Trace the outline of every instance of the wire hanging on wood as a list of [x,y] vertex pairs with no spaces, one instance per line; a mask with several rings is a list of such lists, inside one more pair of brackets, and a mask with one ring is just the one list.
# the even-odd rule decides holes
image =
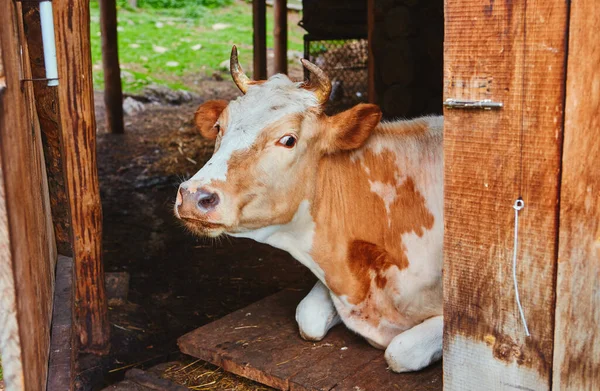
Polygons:
[[526,48],[527,34],[527,0],[524,1],[523,22],[523,46],[521,70],[522,85],[521,96],[521,119],[519,141],[519,166],[518,189],[518,196],[511,208],[515,209],[514,228],[514,239],[513,246],[512,269],[513,281],[515,293],[515,298],[521,320],[523,324],[525,334],[528,338],[530,335],[522,304],[521,304],[518,286],[517,273],[518,243],[519,212],[526,206],[523,200],[523,157],[524,141],[525,115],[524,106],[525,108],[526,92],[525,73],[527,46]]

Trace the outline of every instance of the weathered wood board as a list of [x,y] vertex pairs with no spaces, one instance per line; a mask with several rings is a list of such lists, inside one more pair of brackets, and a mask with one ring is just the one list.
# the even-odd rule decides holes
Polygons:
[[557,281],[556,318],[554,341],[553,387],[562,390],[600,390],[600,140],[600,39],[597,34],[600,23],[600,9],[596,0],[579,0],[571,3],[565,113],[564,143],[563,148]]
[[67,391],[73,389],[76,351],[75,341],[76,335],[73,328],[73,301],[74,297],[73,280],[73,259],[63,256],[59,256],[57,262],[51,335],[50,355],[48,365],[49,371],[46,389],[48,391],[62,390]]
[[437,364],[423,371],[409,374],[395,374],[389,371],[383,357],[383,351],[372,348],[364,340],[341,325],[332,329],[324,340],[313,343],[300,339],[295,319],[295,307],[308,291],[304,290],[284,290],[181,337],[178,342],[182,352],[218,365],[228,371],[281,390],[304,391],[327,390],[354,390],[375,391],[398,390],[442,390],[441,364]]
[[20,36],[22,30],[17,24],[18,19],[17,3],[9,0],[1,0],[0,6],[0,97],[0,349],[3,359],[3,370],[7,390],[26,390],[36,391],[45,389],[50,341],[50,328],[55,261],[54,242],[50,221],[50,207],[47,197],[48,191],[41,148],[39,128],[34,117],[33,98],[30,85],[22,84],[21,79],[28,76],[22,68],[20,53],[24,43]]
[[[444,388],[448,390],[545,390],[551,387],[554,328],[554,310],[559,198],[568,7],[570,3],[560,0],[497,2],[465,1],[445,1],[444,98],[479,100],[488,99],[504,104],[500,110],[476,110],[446,109],[444,134],[445,176],[444,312],[445,322],[444,347]],[[516,302],[512,274],[514,219],[513,203],[521,194],[526,206],[520,213],[517,275],[520,295],[531,336],[526,338]]]
[[[35,107],[40,125],[44,155],[45,159],[54,232],[58,253],[67,256],[72,256],[70,217],[68,196],[65,187],[63,156],[61,141],[61,125],[59,107],[58,89],[54,86],[49,86],[44,82],[29,83],[33,88],[36,103]],[[27,49],[30,65],[32,78],[46,78],[39,9],[39,2],[22,2],[23,13],[24,33],[26,37]]]

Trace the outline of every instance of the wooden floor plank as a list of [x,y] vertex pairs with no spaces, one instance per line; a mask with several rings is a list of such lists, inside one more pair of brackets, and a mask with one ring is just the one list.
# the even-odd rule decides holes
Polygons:
[[296,306],[307,292],[303,290],[292,291],[284,290],[232,313],[216,321],[195,330],[179,338],[178,343],[180,348],[184,353],[192,355],[199,349],[205,349],[208,343],[217,338],[220,344],[233,342],[243,344],[247,341],[256,339],[262,335],[271,332],[275,329],[290,329],[295,323],[294,314]]
[[436,363],[425,369],[417,372],[398,374],[394,373],[387,369],[387,365],[382,354],[381,356],[367,364],[364,368],[345,380],[331,391],[355,391],[359,390],[364,391],[402,390],[411,391],[437,391],[442,390],[442,366],[441,362]]
[[336,341],[336,348],[319,361],[312,364],[310,370],[301,371],[290,379],[290,391],[311,391],[315,390],[324,391],[329,391],[345,379],[351,376],[371,361],[383,355],[383,351],[373,348],[361,337],[349,331],[342,324],[333,329],[323,342],[327,343],[332,339]]
[[181,350],[185,353],[220,366],[225,370],[281,390],[303,391],[332,390],[354,390],[358,387],[363,390],[441,390],[441,365],[415,374],[399,375],[389,372],[383,356],[383,351],[372,348],[364,340],[341,325],[333,328],[322,341],[313,343],[301,340],[295,320],[295,308],[307,290],[286,290],[251,305],[181,337],[178,342]]
[[[183,336],[177,341],[182,352],[220,366],[228,371],[273,387],[281,389],[287,389],[287,379],[282,379],[278,376],[265,373],[260,369],[271,363],[271,357],[277,356],[278,349],[285,349],[288,336],[297,330],[295,319],[295,308],[302,298],[308,293],[304,290],[284,290],[189,333]],[[250,358],[252,362],[247,362],[246,358]]]
[[[295,385],[302,385],[302,388],[295,387],[301,390],[320,390],[312,381],[322,381],[327,384],[323,376],[339,370],[340,363],[330,359],[325,363],[322,360],[341,351],[352,338],[352,334],[343,326],[338,326],[330,331],[322,341],[316,342],[309,342],[302,339],[299,334],[296,327],[286,330],[279,330],[273,333],[273,339],[263,336],[261,341],[256,343],[250,348],[240,353],[240,361],[245,364],[245,368],[252,367],[267,375],[268,378],[276,380],[269,383],[263,380],[253,379],[276,388],[284,390],[294,389],[290,379],[313,373],[321,373],[321,376],[315,377],[308,376],[303,384],[295,380]],[[375,351],[364,341],[361,348]],[[322,363],[330,365],[328,369],[321,371]]]

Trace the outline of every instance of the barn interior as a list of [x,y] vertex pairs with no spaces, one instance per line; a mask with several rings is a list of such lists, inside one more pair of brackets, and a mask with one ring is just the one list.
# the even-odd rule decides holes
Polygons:
[[[177,339],[188,332],[286,288],[310,286],[315,280],[314,276],[287,253],[253,241],[226,237],[218,240],[199,239],[188,233],[172,214],[175,192],[182,178],[190,178],[210,157],[213,145],[200,137],[192,123],[193,113],[202,101],[210,99],[233,99],[240,94],[228,74],[224,72],[223,81],[208,79],[197,82],[203,91],[193,98],[165,101],[162,95],[151,99],[163,103],[124,118],[125,132],[119,135],[108,132],[103,91],[95,91],[95,106],[98,129],[98,169],[103,212],[104,258],[105,270],[116,286],[126,284],[128,295],[111,298],[109,289],[109,316],[111,327],[111,352],[109,356],[81,355],[78,384],[102,388],[121,381],[130,367],[147,368],[165,362],[183,362],[187,365],[196,361],[178,350]],[[333,114],[361,102],[374,102],[380,105],[386,118],[409,118],[421,115],[441,113],[443,20],[443,4],[440,0],[417,1],[398,0],[350,1],[345,2],[305,0],[300,14],[290,9],[289,23],[296,22],[306,31],[304,56],[325,70],[332,80],[333,88],[327,112]],[[288,62],[290,77],[303,78],[297,59]],[[224,375],[214,390],[226,382],[245,384],[243,379]],[[267,59],[269,75],[273,74],[273,57]]]
[[[125,7],[133,13],[136,1],[91,1],[92,17],[100,19],[99,31],[92,30],[92,49],[102,53],[102,61],[92,64],[84,62],[89,54],[89,15],[84,11],[72,12],[79,4],[60,5],[72,35],[66,38],[57,26],[57,41],[71,45],[62,55],[81,49],[83,67],[68,75],[104,70],[103,81],[94,80],[93,107],[86,107],[91,90],[67,96],[85,109],[72,115],[76,125],[96,127],[84,138],[88,155],[78,157],[84,172],[70,175],[93,178],[97,169],[101,212],[98,204],[82,212],[81,233],[70,233],[70,207],[88,206],[70,194],[63,156],[63,125],[58,93],[42,83],[59,77],[48,77],[40,20],[43,7],[36,2],[14,2],[11,8],[21,41],[20,69],[31,70],[19,83],[28,83],[32,127],[38,126],[46,164],[57,254],[73,256],[75,272],[57,271],[56,281],[75,276],[76,283],[83,268],[92,275],[87,284],[75,286],[74,309],[90,316],[85,322],[75,318],[69,329],[81,336],[72,377],[49,371],[51,385],[82,390],[131,389],[132,370],[157,368],[177,383],[196,389],[260,390],[268,387],[237,376],[181,352],[178,338],[240,309],[285,290],[292,293],[312,286],[317,279],[304,267],[283,251],[249,240],[224,237],[216,240],[200,239],[189,233],[172,213],[178,184],[198,171],[212,155],[213,143],[202,138],[192,122],[195,109],[208,99],[234,99],[241,94],[225,69],[208,76],[172,76],[169,83],[194,87],[189,90],[154,85],[140,93],[121,93],[121,88],[149,60],[139,56],[139,63],[119,63],[117,53],[139,48],[140,44],[116,39],[121,31],[136,28],[130,19],[118,17]],[[253,45],[239,46],[252,60],[243,64],[248,74],[258,79],[281,72],[298,81],[309,77],[297,60],[303,56],[319,66],[331,78],[333,88],[325,111],[331,115],[363,102],[377,103],[387,119],[406,118],[441,113],[442,79],[443,9],[442,0],[353,0],[349,1],[321,0],[287,1],[254,1],[234,0],[230,3],[252,9],[253,17],[245,31],[253,31]],[[288,36],[283,31],[302,28],[303,53],[288,53]],[[75,183],[75,191],[94,193],[94,187]],[[51,287],[56,277],[50,271],[46,282]],[[85,329],[99,333],[81,339]],[[105,293],[94,284],[105,279]],[[355,345],[368,347],[365,341],[352,339]],[[158,46],[152,49],[159,54],[168,49]],[[90,263],[82,266],[76,258],[85,258]],[[175,17],[165,23],[179,23]],[[110,342],[101,341],[109,334]]]
[[[600,249],[599,155],[600,101],[600,53],[595,46],[600,15],[594,0],[527,2],[412,0],[319,1],[315,0],[0,0],[0,51],[0,391],[87,390],[307,390],[348,391],[501,389],[506,390],[599,389]],[[297,59],[307,57],[327,72],[333,85],[326,111],[331,115],[362,101],[379,104],[387,120],[441,113],[444,100],[443,159],[444,193],[431,196],[444,205],[442,282],[443,298],[443,360],[414,372],[398,374],[388,370],[382,353],[340,324],[319,342],[301,340],[294,315],[297,304],[316,277],[282,251],[248,240],[223,237],[217,240],[200,239],[188,233],[172,212],[179,183],[193,175],[209,159],[214,145],[200,137],[192,119],[197,106],[208,99],[235,99],[240,94],[226,70],[231,46],[237,43],[246,73],[259,80],[280,71],[297,80],[307,77]],[[442,319],[436,316],[436,348]],[[197,59],[209,64],[190,70]],[[194,34],[212,38],[196,43]]]

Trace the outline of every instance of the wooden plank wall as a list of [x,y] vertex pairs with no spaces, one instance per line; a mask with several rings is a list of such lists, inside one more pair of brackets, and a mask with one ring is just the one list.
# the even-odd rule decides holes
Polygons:
[[[48,86],[46,82],[41,82],[28,83],[28,87],[33,89],[36,102],[34,106],[37,111],[37,117],[41,132],[42,145],[44,154],[50,201],[56,246],[59,253],[68,256],[72,255],[69,203],[65,187],[63,168],[63,162],[58,94],[57,86]],[[23,14],[24,32],[26,39],[26,46],[28,50],[24,52],[24,59],[28,59],[29,65],[24,67],[24,71],[33,78],[46,78],[44,61],[39,8],[39,2],[21,2]]]
[[[522,0],[510,2],[482,2],[478,0],[445,0],[444,98],[491,99],[505,104],[503,110],[445,110],[445,263],[444,267],[445,321],[444,350],[444,387],[448,390],[543,390],[551,387],[558,218],[559,178],[562,137],[565,61],[568,11],[568,2],[560,0]],[[517,274],[521,299],[532,337],[526,337],[516,304],[512,278],[512,261],[514,218],[513,204],[518,196],[521,177],[525,207],[521,212]],[[524,174],[520,175],[521,130]]]
[[[6,207],[5,187],[3,169],[0,164],[0,354],[2,359],[4,382],[14,390],[24,390],[24,383],[21,342],[19,331],[15,278],[13,271],[12,254],[10,246],[10,236],[8,222],[8,213]],[[2,67],[2,52],[0,52],[0,99],[2,99],[5,77]],[[0,148],[0,160],[2,152]]]
[[73,283],[73,259],[60,255],[57,260],[51,338],[51,344],[50,355],[48,364],[49,370],[48,380],[46,390],[49,391],[69,391],[74,389],[75,366],[77,351],[75,341],[75,334],[73,331],[73,300],[74,296]]
[[2,294],[0,302],[0,340],[7,390],[44,390],[46,386],[50,333],[54,269],[56,257],[50,220],[50,211],[39,128],[34,118],[32,87],[26,83],[23,88],[20,79],[27,76],[22,69],[20,53],[24,42],[20,39],[16,3],[10,0],[0,0],[0,36],[1,59],[0,86],[0,162],[1,169],[0,214],[0,288]]
[[560,225],[558,263],[556,316],[553,380],[554,388],[562,390],[600,390],[600,140],[600,39],[597,34],[600,23],[600,9],[596,0],[579,0],[571,3],[568,63],[560,211]]
[[[72,255],[70,225],[70,219],[68,207],[68,199],[65,189],[63,171],[62,148],[60,138],[60,125],[58,95],[58,91],[56,87],[49,86],[43,82],[32,83],[35,96],[37,113],[42,134],[43,146],[50,192],[50,199],[56,244],[58,252],[65,255]],[[26,2],[22,3],[24,27],[27,40],[28,56],[31,67],[31,77],[36,78],[45,78],[45,71],[39,10],[39,3]]]

